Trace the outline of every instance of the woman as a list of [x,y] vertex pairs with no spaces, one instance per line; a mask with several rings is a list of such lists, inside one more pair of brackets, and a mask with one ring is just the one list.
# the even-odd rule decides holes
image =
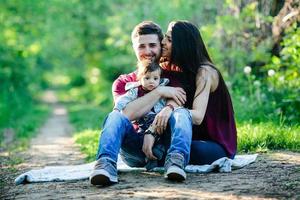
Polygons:
[[[191,23],[186,21],[176,21],[170,23],[165,37],[162,42],[163,47],[162,55],[167,62],[163,67],[166,71],[173,71],[168,75],[179,80],[187,94],[187,101],[185,105],[185,109],[175,109],[170,118],[169,124],[171,128],[172,138],[165,165],[166,173],[166,178],[173,180],[184,180],[186,176],[183,170],[187,163],[200,165],[205,164],[210,164],[214,161],[222,157],[234,158],[237,146],[236,141],[237,139],[233,108],[229,93],[221,74],[217,68],[213,65],[197,27]],[[178,134],[180,135],[184,148],[177,148],[179,143],[172,141]],[[165,119],[161,119],[159,115],[154,123],[160,126],[164,126]],[[189,130],[192,130],[192,140],[189,144],[190,135]],[[187,150],[190,146],[190,155],[187,155]],[[183,111],[188,109],[188,112]],[[192,128],[189,128],[191,123]],[[181,117],[188,115],[187,117]]]

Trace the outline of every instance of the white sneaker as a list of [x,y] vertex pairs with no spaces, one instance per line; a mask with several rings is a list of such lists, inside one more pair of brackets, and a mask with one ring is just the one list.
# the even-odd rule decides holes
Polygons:
[[108,158],[101,158],[97,160],[92,173],[89,178],[90,183],[93,185],[110,185],[118,182],[117,173],[117,169],[116,164],[112,159]]
[[92,185],[110,185],[118,182],[118,180],[116,176],[113,176],[108,173],[105,169],[101,169],[99,170],[93,170],[92,174],[90,175],[89,180]]
[[176,181],[181,182],[185,180],[186,178],[186,174],[184,170],[177,166],[173,165],[169,167],[166,172],[164,176],[167,179],[172,181]]

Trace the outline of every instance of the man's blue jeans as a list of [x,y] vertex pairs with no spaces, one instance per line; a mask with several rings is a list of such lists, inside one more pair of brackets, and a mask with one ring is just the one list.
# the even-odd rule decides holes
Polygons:
[[[142,151],[143,141],[143,134],[139,134],[135,131],[133,126],[127,117],[117,111],[112,111],[105,120],[104,123],[98,148],[97,159],[101,157],[108,157],[112,159],[116,162],[119,151],[121,156],[126,164],[133,167],[142,167],[146,165],[145,159],[145,155]],[[187,109],[176,109],[172,114],[169,121],[169,125],[171,129],[172,136],[170,146],[168,153],[172,152],[177,153],[181,153],[184,157],[187,164],[190,156],[190,150],[192,134],[192,128],[191,117]]]
[[[142,151],[143,139],[143,135],[136,133],[136,132],[131,122],[126,116],[121,113],[117,111],[112,111],[107,117],[104,122],[99,144],[96,158],[97,160],[101,157],[108,157],[112,159],[117,163],[118,154],[119,152],[124,155],[124,160],[129,166],[142,167],[146,164],[145,161],[145,155]],[[122,147],[122,152],[119,151]]]

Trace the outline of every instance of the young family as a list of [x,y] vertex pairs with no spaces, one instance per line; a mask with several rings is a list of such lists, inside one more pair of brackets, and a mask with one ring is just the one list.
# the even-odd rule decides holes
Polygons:
[[198,165],[209,164],[222,157],[234,158],[237,147],[237,138],[233,107],[229,93],[221,74],[212,62],[197,27],[188,21],[177,21],[171,22],[164,37],[161,28],[156,24],[150,21],[144,21],[135,27],[131,36],[133,46],[138,62],[137,70],[129,74],[119,76],[112,85],[115,106],[113,111],[105,119],[100,137],[97,155],[97,160],[90,178],[90,183],[94,185],[109,185],[118,182],[117,171],[117,159],[119,153],[124,162],[131,167],[145,167],[150,170],[158,166],[164,166],[165,170],[164,178],[173,181],[182,181],[186,180],[185,165],[190,164]]

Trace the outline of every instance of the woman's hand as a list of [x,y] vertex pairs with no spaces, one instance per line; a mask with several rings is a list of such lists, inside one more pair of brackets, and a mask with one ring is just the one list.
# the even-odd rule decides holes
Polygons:
[[154,144],[155,140],[154,136],[153,136],[150,134],[145,134],[143,144],[142,150],[145,154],[148,159],[152,160],[156,160],[157,158],[153,155],[152,150],[152,148]]
[[179,105],[184,105],[186,101],[186,94],[184,90],[182,88],[178,87],[160,86],[156,88],[162,98],[171,99],[172,99]]
[[170,106],[166,106],[156,115],[152,124],[153,128],[154,126],[154,131],[160,135],[166,130],[168,123],[168,121],[171,115],[173,110]]

